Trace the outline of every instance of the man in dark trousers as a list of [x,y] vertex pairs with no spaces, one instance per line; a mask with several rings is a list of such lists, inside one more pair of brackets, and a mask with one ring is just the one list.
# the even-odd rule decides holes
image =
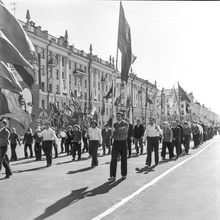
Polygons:
[[185,153],[188,154],[190,146],[191,132],[191,127],[190,129],[189,125],[187,121],[185,123],[184,121],[183,134],[183,144],[185,149]]
[[180,127],[177,126],[177,122],[175,121],[172,122],[173,139],[172,144],[173,142],[173,147],[177,148],[176,149],[176,157],[177,159],[180,155],[181,139],[181,131]]
[[107,154],[106,153],[106,146],[108,150],[108,154],[110,154],[111,150],[111,142],[112,132],[108,125],[109,124],[105,125],[101,132],[102,136],[102,141],[103,155]]
[[129,123],[129,118],[124,119],[126,120],[126,121],[129,125],[127,137],[128,152],[128,158],[132,157],[131,156],[132,148],[132,141],[134,130],[133,129],[133,125]]
[[140,119],[137,119],[137,123],[134,127],[134,139],[135,143],[136,155],[138,155],[139,153],[139,146],[140,148],[141,153],[140,154],[143,154],[143,141],[144,131],[145,131],[144,127],[141,123]]
[[6,120],[1,120],[0,123],[0,172],[2,168],[2,164],[4,166],[6,175],[5,178],[9,178],[12,174],[11,168],[10,168],[9,164],[9,160],[7,155],[7,151],[9,143],[9,139],[10,133],[8,127],[7,129],[7,124]]
[[127,173],[127,135],[129,126],[127,122],[123,120],[123,116],[124,116],[123,112],[119,112],[116,114],[116,118],[117,120],[113,125],[112,129],[113,135],[113,140],[114,138],[112,149],[112,154],[110,166],[110,178],[107,180],[111,181],[115,181],[116,177],[117,163],[118,156],[120,155],[121,159],[121,171],[122,179],[126,179]]
[[149,123],[146,127],[146,129],[144,135],[144,140],[148,139],[147,140],[147,156],[145,165],[150,166],[151,166],[152,151],[153,152],[154,150],[155,158],[155,165],[158,165],[159,159],[159,138],[162,132],[161,132],[160,128],[155,122],[155,118],[151,117],[150,119],[149,117]]

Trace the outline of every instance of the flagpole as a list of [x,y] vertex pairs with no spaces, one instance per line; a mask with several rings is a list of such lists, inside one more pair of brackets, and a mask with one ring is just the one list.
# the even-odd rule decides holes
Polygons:
[[179,81],[178,84],[178,104],[179,112],[180,122],[182,121],[181,117],[182,119],[181,115],[180,104],[180,96],[179,85]]

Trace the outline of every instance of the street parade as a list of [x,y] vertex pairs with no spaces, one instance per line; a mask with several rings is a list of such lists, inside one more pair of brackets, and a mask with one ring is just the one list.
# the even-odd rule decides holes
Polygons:
[[[119,7],[119,14],[116,58],[111,55],[108,62],[94,55],[94,44],[89,44],[89,53],[77,49],[69,43],[69,34],[66,29],[64,36],[56,38],[35,24],[31,19],[29,10],[26,11],[26,22],[20,21],[9,11],[4,2],[0,1],[0,143],[0,189],[7,189],[7,193],[0,195],[0,219],[6,220],[17,219],[97,219],[127,219],[200,219],[208,219],[204,207],[210,201],[219,203],[219,193],[206,195],[213,183],[217,189],[220,182],[219,174],[213,172],[217,170],[218,142],[220,131],[220,116],[195,98],[194,92],[186,92],[184,83],[174,82],[173,88],[164,88],[158,80],[153,83],[138,76],[133,69],[134,61],[142,58],[134,55],[131,45],[131,31],[122,2],[116,2]],[[187,203],[192,199],[193,208],[186,217],[179,209],[184,205],[178,201]],[[167,204],[160,205],[154,200],[159,194],[164,202],[167,198]],[[220,219],[219,212],[215,213],[213,204],[211,219]],[[204,188],[203,204],[198,203],[199,190],[201,194]],[[191,189],[204,182],[197,193]],[[217,164],[205,172],[212,160]],[[174,212],[168,208],[175,202]],[[213,169],[212,177],[205,177],[206,173],[211,174]],[[137,174],[148,174],[144,178]],[[202,208],[204,216],[198,213]],[[216,149],[217,153],[213,154],[212,149]],[[198,174],[203,168],[205,173]],[[108,193],[110,198],[102,196]],[[147,211],[143,209],[146,201],[146,207]],[[62,195],[67,193],[67,188],[70,195]],[[190,186],[182,185],[188,182]],[[175,195],[172,199],[172,189]],[[199,157],[199,163],[195,164]],[[158,188],[156,193],[154,187]],[[172,185],[171,190],[167,189]]]

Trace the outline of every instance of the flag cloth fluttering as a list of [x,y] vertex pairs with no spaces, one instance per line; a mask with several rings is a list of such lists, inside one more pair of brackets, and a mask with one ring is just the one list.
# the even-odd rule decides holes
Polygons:
[[180,101],[186,101],[191,102],[187,94],[179,84],[178,82],[178,88]]
[[[118,38],[118,47],[121,52],[121,81],[126,81],[126,83],[128,79],[128,75],[132,60],[131,40],[131,38],[130,27],[125,17],[124,11],[121,1],[120,3],[120,12],[119,19]],[[133,63],[134,61],[136,59],[133,59]]]
[[105,100],[103,96],[102,100],[102,104],[101,115],[104,115],[105,111]]
[[107,100],[111,98],[112,98],[113,92],[113,83],[109,91],[106,96],[103,97]]
[[117,106],[121,104],[121,94],[116,98],[115,105],[116,106]]
[[8,11],[4,5],[0,3],[0,22],[1,32],[0,43],[1,41],[0,47],[0,51],[4,51],[5,47],[13,49],[5,52],[7,53],[1,55],[0,60],[2,61],[13,64],[15,68],[26,84],[31,87],[34,83],[35,79],[35,73],[33,65],[37,65],[37,56],[34,47],[29,38],[15,17]]

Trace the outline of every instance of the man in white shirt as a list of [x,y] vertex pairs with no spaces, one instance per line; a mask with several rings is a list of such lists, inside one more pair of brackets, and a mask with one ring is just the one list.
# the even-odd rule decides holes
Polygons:
[[45,152],[47,163],[47,167],[51,166],[52,162],[52,150],[53,140],[54,140],[56,145],[58,144],[58,140],[55,131],[49,126],[51,125],[49,121],[48,120],[45,124],[45,128],[46,127],[43,131],[38,134],[39,137],[43,137],[43,141],[42,146]]
[[158,165],[159,159],[159,137],[161,133],[161,130],[157,124],[156,126],[155,120],[152,116],[150,119],[149,117],[149,123],[146,127],[146,129],[144,135],[144,140],[148,139],[147,140],[147,156],[145,165],[150,166],[151,166],[152,151],[154,150],[155,158],[155,165]]
[[98,162],[97,155],[98,148],[100,144],[102,141],[101,128],[100,130],[97,126],[97,122],[94,120],[92,120],[91,123],[91,127],[88,128],[87,137],[89,140],[89,148],[92,158],[92,160],[91,167],[98,166]]

